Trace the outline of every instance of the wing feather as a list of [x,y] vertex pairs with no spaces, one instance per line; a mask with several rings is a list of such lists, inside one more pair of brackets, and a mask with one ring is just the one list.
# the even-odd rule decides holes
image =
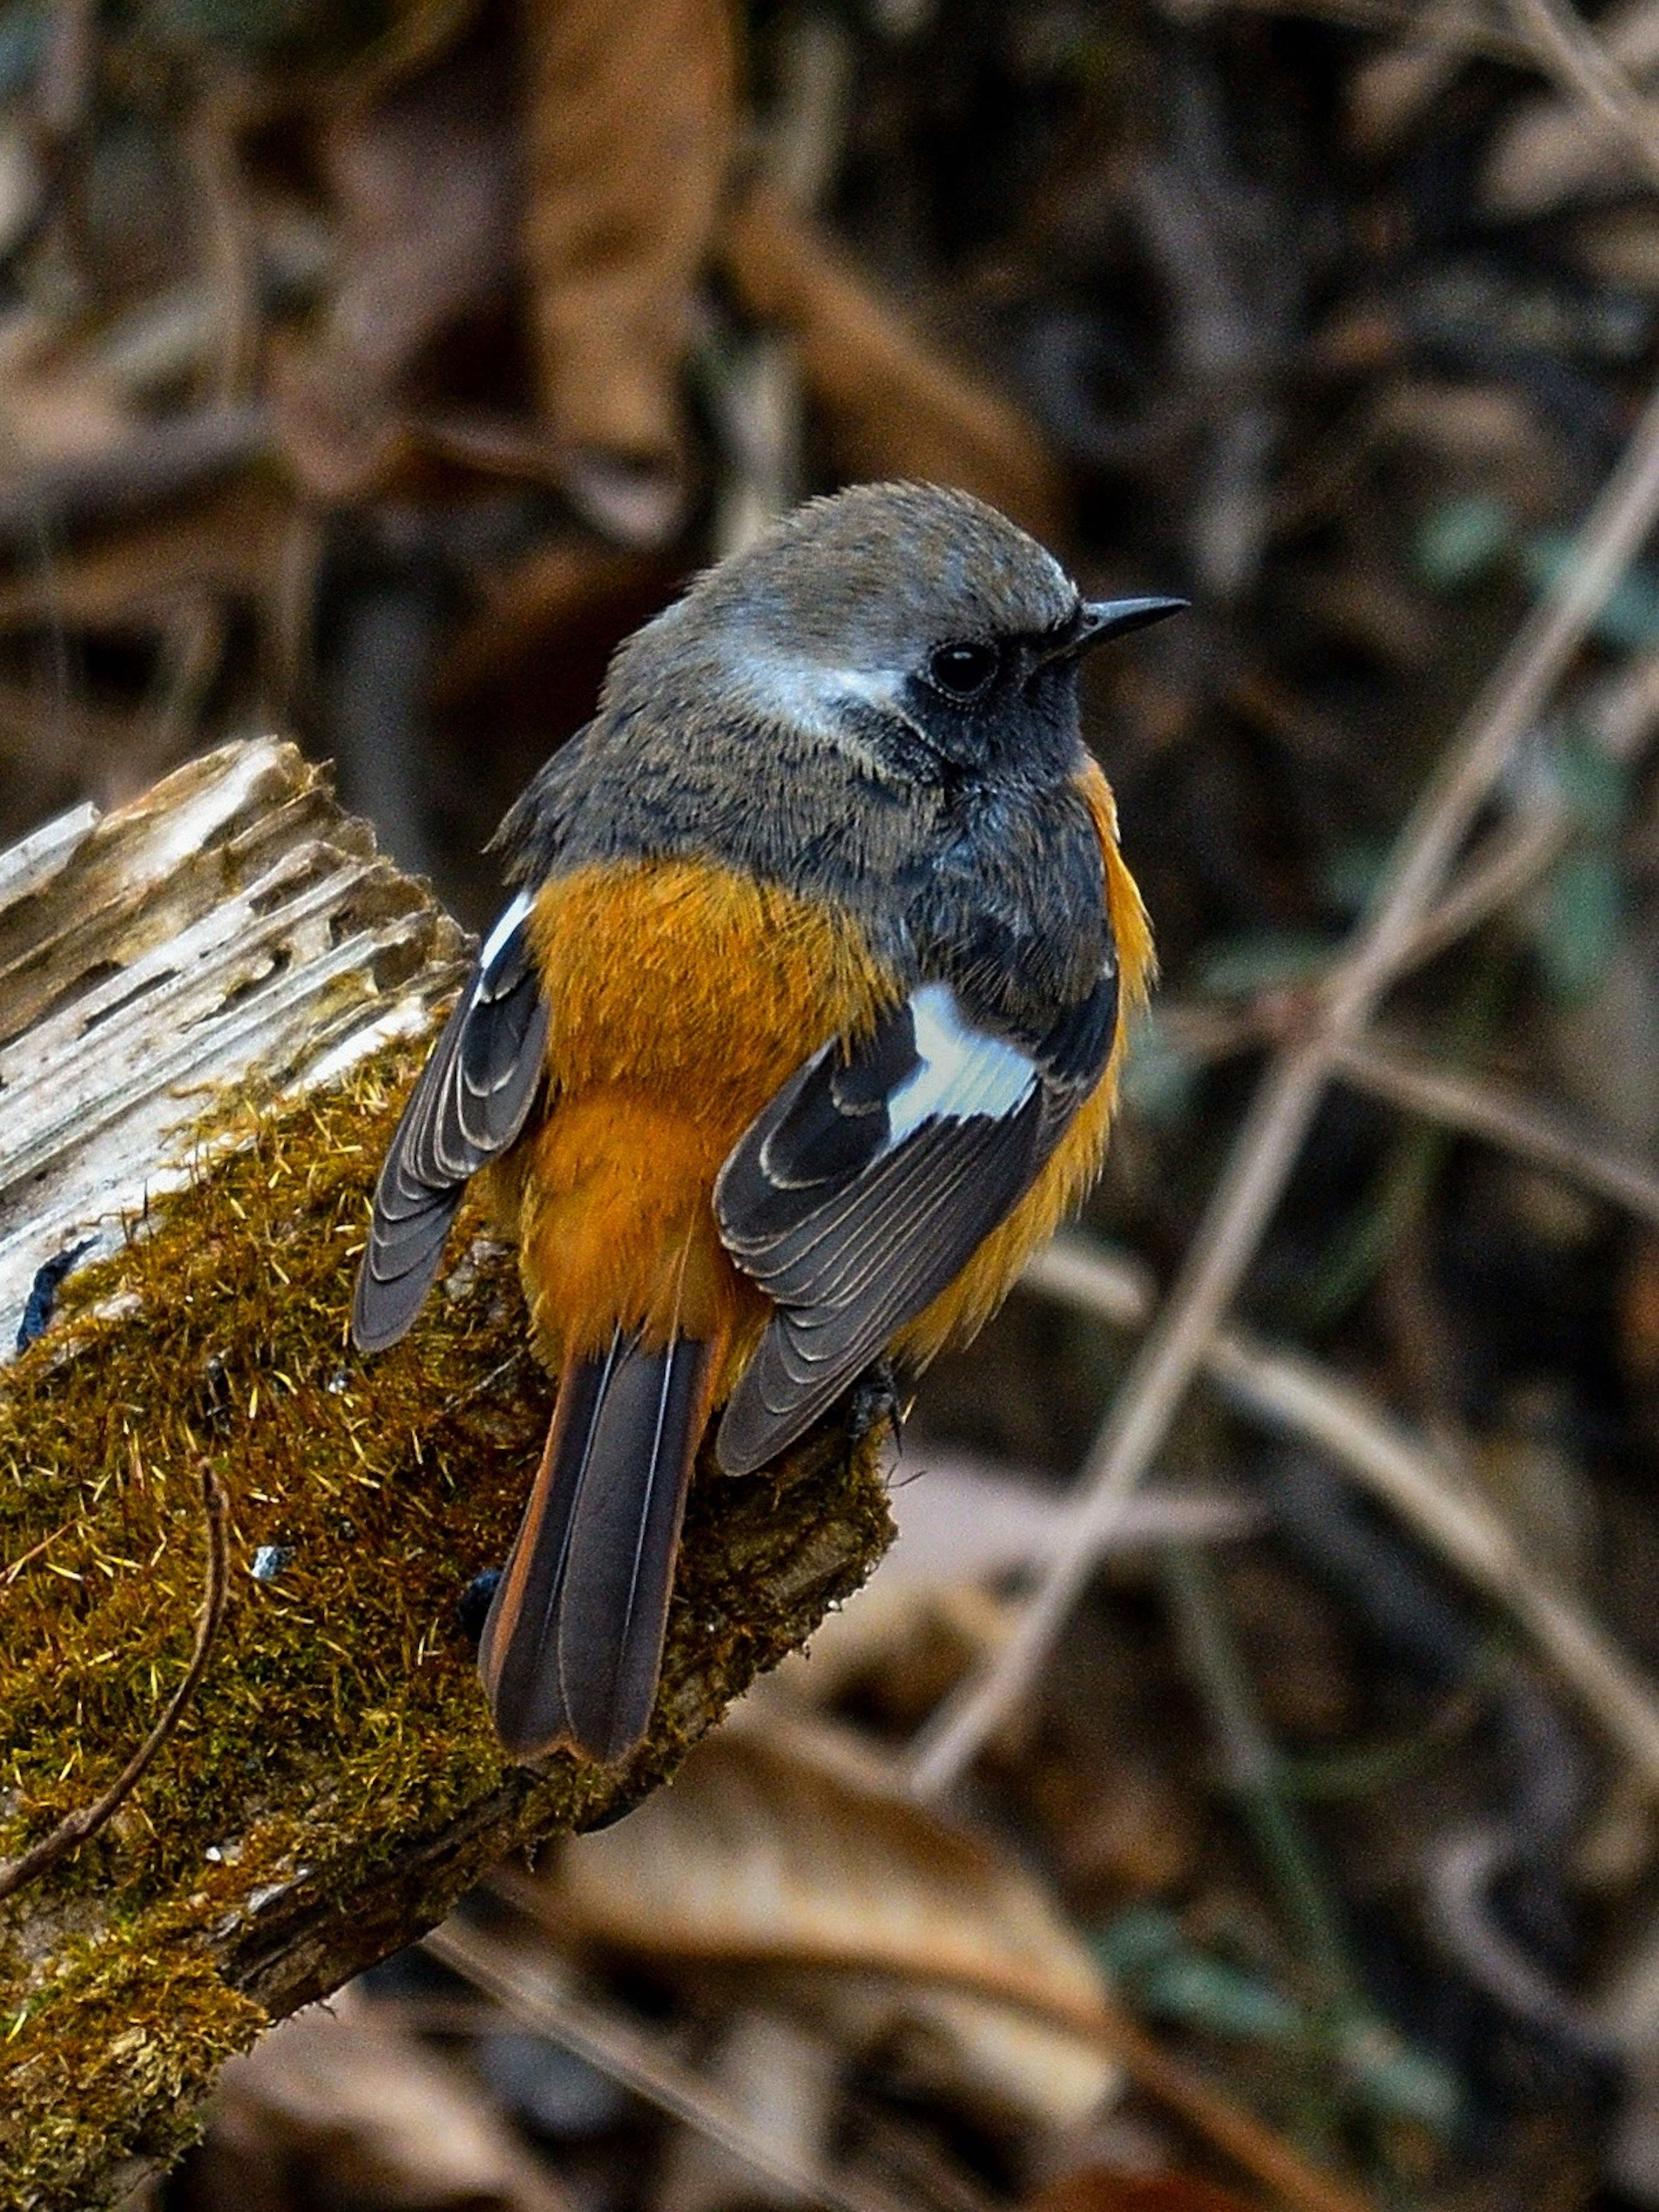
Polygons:
[[1115,974],[1109,969],[1083,1007],[1062,1009],[1053,1028],[1027,1048],[973,1024],[947,985],[924,985],[849,1054],[837,1042],[810,1060],[738,1140],[715,1186],[721,1238],[736,1262],[774,1301],[777,1310],[722,1417],[718,1454],[729,1472],[750,1472],[787,1447],[852,1384],[901,1328],[941,1293],[1030,1187],[1109,1056],[1116,1018]]
[[398,1340],[411,1324],[441,1263],[446,1237],[467,1179],[512,1145],[524,1126],[542,1080],[548,1024],[528,938],[529,897],[521,894],[507,909],[483,947],[468,983],[416,1083],[386,1154],[374,1195],[368,1243],[358,1273],[352,1316],[353,1339],[362,1351],[380,1351]]

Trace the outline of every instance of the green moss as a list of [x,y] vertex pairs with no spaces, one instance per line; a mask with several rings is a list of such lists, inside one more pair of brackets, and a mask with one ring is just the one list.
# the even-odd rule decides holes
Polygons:
[[[468,1577],[505,1556],[550,1409],[550,1389],[527,1354],[514,1263],[465,1220],[453,1250],[460,1264],[404,1344],[370,1362],[349,1350],[346,1315],[370,1182],[412,1064],[393,1053],[337,1093],[258,1121],[121,1255],[70,1279],[55,1326],[0,1385],[0,1854],[10,1856],[107,1785],[187,1662],[205,1554],[198,1468],[209,1458],[232,1498],[232,1595],[205,1680],[173,1740],[110,1828],[0,1913],[0,2203],[34,2208],[94,2203],[123,2153],[166,2154],[186,2136],[211,2074],[261,2023],[430,1924],[501,1850],[542,1832],[605,1817],[665,1776],[735,1692],[807,1634],[829,1602],[860,1582],[890,1536],[877,1440],[809,1440],[772,1481],[732,1482],[700,1469],[689,1514],[656,1727],[630,1767],[614,1774],[559,1756],[532,1770],[507,1765],[489,1728],[455,1602]],[[259,1547],[284,1555],[274,1581],[250,1573]]]

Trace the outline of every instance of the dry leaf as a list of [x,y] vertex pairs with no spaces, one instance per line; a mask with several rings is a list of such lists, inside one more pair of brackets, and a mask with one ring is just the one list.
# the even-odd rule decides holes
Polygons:
[[272,396],[292,466],[314,496],[339,501],[406,483],[434,442],[416,379],[437,344],[469,318],[504,307],[526,282],[541,421],[524,454],[529,477],[560,477],[581,512],[624,542],[661,543],[679,522],[683,469],[678,393],[693,293],[705,263],[735,132],[735,60],[731,14],[718,0],[654,0],[622,10],[586,0],[526,0],[507,39],[491,15],[368,101],[357,98],[332,115],[321,135],[322,166],[337,213],[337,282],[318,335],[274,348]]
[[568,2199],[467,2079],[398,2029],[370,2017],[339,2018],[316,2006],[282,2024],[225,2069],[210,2112],[208,2135],[179,2186],[185,2212],[568,2212]]
[[[775,2151],[781,2160],[808,2171],[823,2166],[836,2116],[840,2069],[837,2054],[818,2031],[775,2013],[741,2007],[727,2019],[708,2069],[711,2083],[744,2121],[756,2142]],[[688,2126],[675,2132],[653,2199],[653,2212],[723,2212],[732,2204],[801,2206],[800,2193],[769,2179],[711,2137]]]
[[984,497],[1042,538],[1054,534],[1062,505],[1059,470],[1039,431],[1018,406],[947,362],[854,270],[823,232],[772,190],[758,186],[744,197],[727,222],[723,240],[726,262],[739,297],[750,314],[789,331],[795,340],[808,389],[826,416],[837,465],[848,477],[910,478],[951,484]]
[[1572,252],[1590,276],[1604,284],[1651,298],[1659,294],[1659,218],[1650,203],[1607,210],[1582,220],[1572,238]]
[[[934,1585],[994,1580],[1031,1568],[1050,1553],[1076,1504],[1066,1488],[1019,1468],[966,1458],[908,1436],[899,1476],[891,1495],[898,1534],[884,1564],[883,1581],[905,1580]],[[1258,1534],[1265,1518],[1254,1501],[1219,1492],[1159,1488],[1127,1499],[1101,1556],[1115,1558],[1173,1541],[1201,1543]]]
[[854,1702],[860,1714],[878,1717],[882,1727],[901,1735],[916,1728],[972,1667],[998,1652],[1018,1622],[1016,1601],[971,1583],[945,1585],[876,1576],[854,1604],[825,1618],[808,1646],[751,1688],[747,1702],[822,1710]]
[[484,582],[484,605],[451,639],[431,685],[438,710],[453,713],[520,683],[525,685],[541,726],[556,728],[562,714],[571,728],[586,718],[611,651],[630,630],[665,603],[680,580],[678,568],[664,556],[609,547],[573,534],[538,546],[526,558]]
[[1049,2184],[1025,2203],[1022,2212],[1252,2212],[1245,2200],[1204,2179],[1172,2172],[1145,2175],[1126,2173],[1103,2167],[1082,2167]]
[[680,458],[678,387],[693,291],[705,264],[735,133],[735,58],[732,11],[723,0],[638,0],[620,9],[607,0],[525,0],[521,17],[526,46],[526,198],[523,244],[543,413],[556,435],[569,445],[672,467]]
[[382,488],[407,458],[408,430],[400,412],[415,366],[426,349],[459,319],[504,299],[515,261],[516,186],[507,67],[495,44],[475,36],[428,71],[402,80],[374,106],[353,105],[331,117],[322,130],[319,155],[336,214],[336,284],[316,336],[273,348],[271,399],[291,467],[314,497],[336,501]]
[[270,482],[250,478],[208,495],[161,518],[126,524],[69,558],[59,558],[48,568],[23,565],[0,588],[0,630],[58,623],[98,630],[145,634],[165,629],[180,610],[213,596],[254,601],[267,592],[289,539],[293,505],[284,492]]
[[[827,1617],[809,1645],[754,1686],[751,1700],[778,1695],[820,1709],[855,1697],[860,1713],[878,1712],[884,1725],[900,1733],[915,1728],[971,1666],[999,1650],[1018,1618],[1017,1604],[991,1586],[1032,1569],[1061,1534],[1069,1503],[1065,1491],[1024,1470],[942,1454],[922,1439],[907,1438],[899,1474],[889,1495],[899,1534],[876,1577],[854,1605]],[[1132,1499],[1102,1555],[1113,1559],[1172,1541],[1226,1541],[1254,1534],[1264,1522],[1258,1504],[1221,1493],[1158,1488]]]
[[1620,1349],[1625,1371],[1637,1389],[1651,1390],[1659,1381],[1659,1238],[1650,1232],[1637,1238],[1626,1265],[1620,1304]]
[[1459,43],[1458,30],[1469,0],[1433,0],[1422,14],[1422,28],[1408,40],[1388,44],[1364,58],[1352,73],[1347,94],[1349,134],[1357,149],[1373,159],[1395,148],[1467,64],[1467,50]]
[[0,462],[9,471],[25,465],[88,459],[118,444],[132,425],[117,380],[92,351],[67,347],[59,324],[25,308],[10,313],[0,324]]
[[866,2045],[902,2039],[915,2069],[1049,2124],[1069,2124],[1096,2106],[1112,2084],[1115,2069],[1080,2023],[1102,2015],[1105,1996],[1097,1966],[1032,1875],[891,1790],[849,1737],[769,1723],[767,1729],[730,1727],[690,1758],[676,1783],[617,1826],[567,1846],[548,1873],[501,1878],[507,1893],[562,1942],[584,1939],[664,1962],[695,1961],[750,1969],[767,1968],[836,2014],[844,2037]]

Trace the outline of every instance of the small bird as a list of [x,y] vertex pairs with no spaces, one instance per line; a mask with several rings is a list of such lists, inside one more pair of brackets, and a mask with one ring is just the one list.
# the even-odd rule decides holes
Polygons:
[[970,1339],[1099,1169],[1115,1100],[1125,1015],[1146,996],[1152,965],[1149,924],[1119,849],[1114,798],[1080,738],[1076,675],[1086,650],[1182,606],[1170,598],[1087,603],[1053,556],[992,507],[952,489],[884,483],[811,501],[709,572],[617,650],[592,720],[534,776],[494,841],[514,891],[406,1104],[379,1177],[352,1315],[356,1345],[374,1352],[405,1334],[438,1270],[448,1228],[470,1177],[516,1237],[536,1351],[559,1383],[548,1443],[480,1641],[479,1667],[501,1743],[519,1759],[565,1746],[609,1765],[636,1747],[652,1716],[689,1475],[712,1421],[717,1463],[732,1477],[760,1470],[872,1376],[902,1399],[939,1350]]

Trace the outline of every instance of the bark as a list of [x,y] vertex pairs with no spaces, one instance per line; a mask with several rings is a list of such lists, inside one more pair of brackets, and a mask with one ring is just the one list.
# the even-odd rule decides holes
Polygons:
[[700,1469],[690,1509],[658,1714],[640,1753],[615,1771],[561,1756],[518,1767],[494,1743],[456,1603],[471,1576],[505,1556],[549,1411],[550,1386],[528,1356],[513,1255],[464,1217],[446,1278],[409,1340],[374,1362],[349,1352],[345,1315],[373,1172],[434,1018],[463,971],[465,943],[420,886],[398,875],[288,745],[230,746],[100,822],[82,809],[0,860],[0,1312],[9,1340],[45,1265],[89,1240],[40,1336],[0,1377],[0,1850],[11,1859],[108,1788],[163,1708],[188,1663],[203,1598],[204,1462],[229,1498],[228,1597],[201,1683],[156,1759],[104,1830],[0,1906],[0,2203],[37,2208],[105,2203],[190,2138],[217,2065],[277,2018],[430,1928],[494,1862],[547,1833],[611,1820],[662,1781],[729,1700],[865,1577],[890,1534],[877,1438],[819,1431],[776,1470],[741,1483]]

